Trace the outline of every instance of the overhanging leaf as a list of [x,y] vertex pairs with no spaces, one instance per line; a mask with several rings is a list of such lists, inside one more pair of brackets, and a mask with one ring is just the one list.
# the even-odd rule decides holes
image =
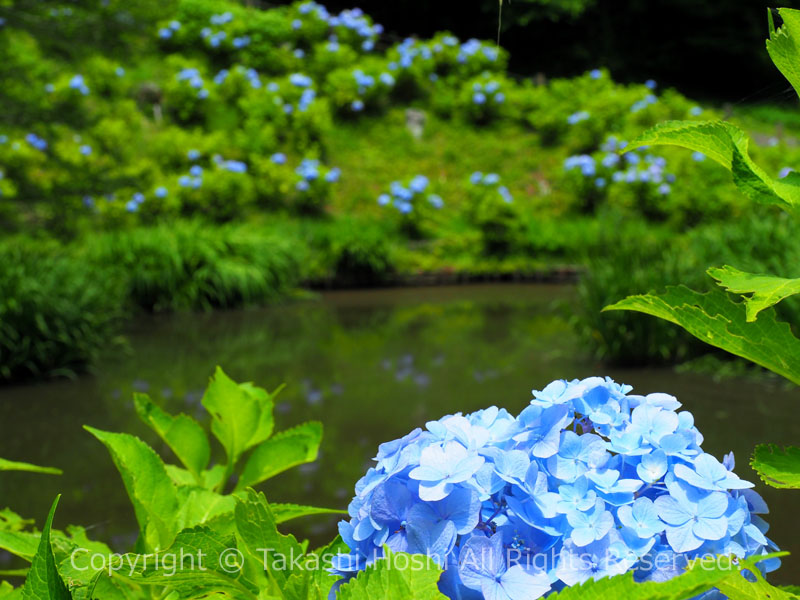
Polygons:
[[273,503],[269,505],[274,515],[277,525],[297,518],[308,516],[328,514],[346,514],[346,511],[293,504],[279,504]]
[[749,139],[745,133],[737,127],[727,122],[667,121],[652,128],[641,135],[628,145],[625,149],[630,150],[647,145],[674,145],[700,152],[722,165],[731,171],[736,185],[750,200],[771,204],[776,204],[787,210],[792,210],[800,206],[800,179],[796,178],[774,179],[752,161],[748,154]]
[[770,37],[766,44],[767,50],[774,64],[786,78],[798,94],[800,94],[800,11],[786,8],[781,8],[778,12],[784,24],[779,28],[775,28],[771,12],[769,13]]
[[777,488],[792,489],[800,489],[800,448],[791,446],[783,449],[773,444],[761,444],[756,447],[750,464],[766,484]]
[[719,285],[725,288],[730,292],[740,294],[752,294],[745,301],[747,321],[754,322],[761,311],[774,305],[786,298],[800,293],[800,279],[789,279],[768,275],[747,273],[727,265],[721,268],[712,268],[708,270],[709,275],[718,281]]
[[52,506],[43,530],[37,552],[33,559],[27,578],[23,587],[21,596],[23,600],[71,600],[71,596],[62,580],[57,568],[51,544],[50,534],[55,513],[60,497],[58,495]]
[[632,310],[661,318],[677,324],[702,341],[758,364],[800,385],[800,340],[794,337],[788,324],[778,321],[773,309],[765,310],[755,322],[747,322],[745,304],[731,302],[727,295],[719,290],[704,294],[692,290],[684,286],[668,287],[665,293],[658,295],[651,294],[632,296],[603,309],[605,310]]
[[27,463],[11,461],[0,458],[0,471],[21,471],[45,474],[50,474],[59,475],[63,474],[62,470],[50,467],[43,467]]

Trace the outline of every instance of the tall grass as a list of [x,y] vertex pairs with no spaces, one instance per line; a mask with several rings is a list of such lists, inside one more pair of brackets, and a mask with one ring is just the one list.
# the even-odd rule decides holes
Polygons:
[[271,301],[287,293],[302,279],[305,248],[299,243],[262,227],[243,225],[212,226],[199,221],[188,221],[91,236],[86,241],[86,258],[90,263],[117,269],[124,279],[127,297],[134,306],[152,312],[192,309],[228,308]]

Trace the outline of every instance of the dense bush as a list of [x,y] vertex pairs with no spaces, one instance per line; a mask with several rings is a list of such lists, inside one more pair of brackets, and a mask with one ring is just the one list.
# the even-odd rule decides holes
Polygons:
[[226,308],[269,301],[285,295],[301,280],[302,272],[303,248],[293,241],[270,232],[247,226],[227,226],[211,228],[199,222],[185,222],[178,225],[134,229],[120,233],[91,237],[86,251],[86,260],[93,264],[119,269],[127,289],[127,296],[132,304],[147,311],[160,311],[186,309]]
[[109,346],[123,313],[122,287],[114,271],[107,268],[96,268],[77,261],[62,247],[24,239],[11,239],[0,244],[0,381],[45,376],[69,375],[90,365],[98,355]]

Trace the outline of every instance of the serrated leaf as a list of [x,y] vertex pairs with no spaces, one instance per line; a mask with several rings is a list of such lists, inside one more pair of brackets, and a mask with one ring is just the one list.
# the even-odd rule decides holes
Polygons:
[[131,500],[145,545],[148,550],[163,548],[171,544],[177,532],[175,528],[175,519],[179,506],[176,487],[168,475],[164,463],[153,449],[137,437],[127,434],[106,432],[86,426],[87,430],[106,446],[121,476],[127,492]]
[[[617,598],[627,600],[686,600],[718,586],[730,579],[745,579],[740,572],[742,568],[755,569],[754,565],[765,557],[753,557],[734,565],[728,556],[720,556],[711,561],[696,561],[688,572],[665,582],[635,582],[633,571],[617,576],[595,580],[590,580],[580,585],[568,587],[557,593],[548,596],[548,600],[606,600],[610,598]],[[750,598],[754,596],[741,595],[734,598]]]
[[770,36],[766,44],[767,50],[773,62],[790,83],[796,92],[800,95],[800,11],[786,8],[781,8],[778,12],[784,24],[779,28],[775,28],[771,13],[769,13],[770,19]]
[[264,495],[248,488],[246,497],[236,497],[235,521],[238,533],[244,544],[246,552],[257,564],[266,566],[269,574],[279,589],[284,589],[293,571],[292,565],[306,553],[303,547],[293,535],[285,535],[278,532],[276,520]]
[[280,432],[257,447],[247,460],[235,490],[241,490],[264,481],[297,465],[312,462],[317,459],[319,447],[322,440],[322,425],[318,422],[307,422],[291,429]]
[[179,508],[175,517],[175,528],[180,530],[206,524],[213,521],[221,524],[225,516],[233,524],[233,514],[235,507],[235,499],[229,495],[221,495],[205,488],[184,486],[178,489]]
[[340,587],[337,596],[338,600],[371,600],[379,598],[383,600],[447,600],[446,596],[440,592],[437,585],[442,571],[433,559],[422,555],[412,555],[401,553],[393,553],[386,548],[386,558],[377,560],[349,582]]
[[34,557],[21,594],[22,600],[72,600],[70,595],[58,571],[51,544],[50,536],[53,520],[60,497],[59,495],[53,503],[42,533],[38,549]]
[[218,366],[215,374],[206,390],[202,400],[203,405],[212,416],[212,431],[226,450],[230,466],[235,464],[244,452],[269,438],[274,428],[273,403],[270,395],[265,391],[250,384],[237,384],[224,373]]
[[728,122],[667,121],[652,128],[641,135],[627,146],[626,151],[647,145],[674,145],[700,152],[732,171],[734,182],[743,194],[752,200],[769,204],[776,204],[790,211],[800,206],[800,180],[795,178],[774,179],[752,161],[748,154],[749,139],[743,131]]
[[50,467],[43,467],[27,463],[12,461],[0,458],[0,472],[5,471],[20,471],[44,474],[62,475],[63,471],[59,469]]
[[796,384],[800,384],[800,340],[794,337],[788,324],[777,320],[773,309],[765,310],[754,323],[746,320],[746,309],[743,303],[731,302],[727,295],[720,291],[713,291],[705,294],[694,291],[684,286],[668,287],[665,293],[658,295],[651,294],[631,296],[602,310],[631,310],[655,316],[677,324],[702,341],[749,360],[785,377]]
[[761,444],[756,447],[751,461],[751,465],[765,483],[777,488],[790,489],[800,489],[800,448],[792,446],[783,449],[773,444]]
[[258,589],[242,575],[238,558],[238,552],[233,537],[223,538],[208,527],[197,527],[181,531],[177,536],[174,543],[166,550],[149,559],[148,565],[139,576],[132,578],[136,583],[163,586],[175,593],[183,600],[190,600],[196,598],[205,598],[215,592],[239,599],[257,600]]
[[181,414],[174,416],[167,413],[159,407],[145,394],[134,394],[134,402],[137,414],[144,423],[151,427],[170,448],[187,469],[199,479],[203,471],[207,466],[210,459],[210,447],[208,439],[204,430],[194,419],[187,415]]
[[745,298],[746,313],[748,322],[755,321],[759,312],[776,304],[786,298],[800,293],[800,279],[789,279],[768,275],[747,273],[727,265],[721,268],[711,268],[708,272],[710,276],[717,280],[720,286],[724,287],[727,291],[738,294],[751,294]]
[[317,515],[342,514],[346,514],[346,511],[335,509],[324,508],[286,503],[280,504],[272,503],[270,505],[277,524],[279,524],[301,517]]
[[748,563],[746,570],[751,578],[755,578],[756,582],[746,579],[742,573],[733,575],[724,579],[716,585],[717,589],[727,597],[733,600],[741,599],[754,600],[798,600],[798,596],[788,590],[773,586],[766,581],[760,571],[752,563]]

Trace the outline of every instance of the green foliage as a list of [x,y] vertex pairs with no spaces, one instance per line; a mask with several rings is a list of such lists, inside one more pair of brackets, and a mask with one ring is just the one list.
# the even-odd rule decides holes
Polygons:
[[758,473],[764,482],[776,488],[793,489],[800,489],[800,447],[789,447],[782,449],[773,444],[761,444],[756,447],[752,458],[751,465]]
[[68,375],[86,368],[100,352],[109,346],[122,313],[122,293],[114,273],[106,268],[88,269],[57,244],[40,243],[25,239],[13,239],[0,243],[0,380]]
[[[761,598],[790,598],[794,597],[766,583],[755,564],[765,557],[752,557],[743,561],[736,561],[729,557],[719,556],[709,560],[699,559],[694,562],[686,573],[664,582],[650,582],[636,583],[632,573],[596,580],[590,580],[581,585],[566,588],[550,597],[560,600],[595,600],[612,597],[624,598],[628,600],[681,600],[694,597],[712,588],[719,589],[733,600],[740,600]],[[757,577],[757,583],[749,582],[743,575],[746,571],[752,577]]]
[[387,600],[443,600],[447,597],[438,591],[437,583],[443,571],[432,558],[419,555],[410,555],[402,553],[394,553],[387,549],[385,558],[377,560],[363,571],[355,578],[341,587],[337,597],[341,600],[370,600],[374,598],[383,598]]
[[786,298],[800,293],[800,279],[788,279],[767,275],[756,275],[744,272],[728,265],[721,268],[713,268],[709,270],[709,275],[728,291],[737,294],[752,294],[745,301],[748,322],[754,322],[761,311],[774,305]]
[[41,540],[36,553],[33,557],[31,566],[23,588],[21,596],[22,600],[73,600],[58,571],[51,543],[51,529],[55,513],[60,497],[57,497],[53,504],[41,535]]

